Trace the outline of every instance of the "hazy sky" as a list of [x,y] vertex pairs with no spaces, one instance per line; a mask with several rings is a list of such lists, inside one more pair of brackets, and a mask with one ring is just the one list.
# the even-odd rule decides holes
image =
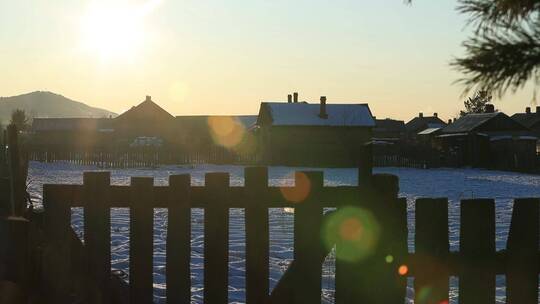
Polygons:
[[[172,114],[256,114],[261,101],[285,99],[288,92],[299,91],[301,100],[318,101],[320,95],[327,95],[329,102],[368,102],[376,117],[393,117],[407,120],[421,111],[425,113],[437,112],[445,119],[454,116],[462,106],[461,87],[451,83],[461,76],[449,67],[449,61],[462,53],[461,43],[469,34],[464,17],[455,12],[456,0],[415,0],[413,6],[404,5],[402,0],[142,0],[136,1],[0,0],[0,96],[9,96],[37,90],[48,90],[91,105],[121,112],[142,101],[147,94]],[[515,95],[509,94],[495,104],[502,110],[512,113],[530,104],[533,95],[530,88]]]

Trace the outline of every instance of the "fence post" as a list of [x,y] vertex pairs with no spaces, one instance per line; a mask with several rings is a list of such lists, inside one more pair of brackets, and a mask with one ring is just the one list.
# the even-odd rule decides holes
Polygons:
[[358,182],[360,186],[369,186],[371,182],[372,173],[373,169],[373,144],[370,142],[364,144],[361,148],[360,159],[358,162]]
[[9,162],[12,194],[12,214],[18,216],[23,216],[26,206],[26,202],[24,193],[25,191],[25,180],[22,180],[23,174],[22,170],[18,137],[18,131],[16,125],[11,124],[7,127],[8,137],[8,146]]
[[145,304],[153,302],[153,218],[154,214],[153,209],[153,178],[141,177],[131,177],[130,198],[130,298],[130,303],[143,303]]
[[246,206],[245,210],[246,252],[246,304],[252,304],[265,303],[268,297],[269,287],[269,225],[267,200],[268,194],[268,169],[264,167],[245,168],[245,176]]
[[229,209],[227,205],[228,201],[229,173],[207,173],[205,177],[206,193],[208,208],[205,209],[204,222],[205,243],[204,250],[204,257],[205,261],[204,270],[204,300],[206,304],[224,304],[228,303],[228,255],[229,229]]
[[[297,172],[295,176],[296,183],[295,187],[300,188],[308,187],[307,197],[303,200],[296,203],[294,215],[294,259],[297,267],[294,282],[294,298],[293,303],[319,303],[321,299],[321,290],[322,268],[317,253],[322,244],[321,233],[323,213],[322,202],[317,199],[320,199],[323,185],[323,172]],[[306,189],[299,189],[298,192],[306,191]]]
[[9,178],[5,177],[0,177],[0,194],[1,192],[0,199],[0,216],[8,216],[12,213],[11,198],[11,187]]
[[406,201],[397,198],[399,187],[399,180],[396,175],[378,174],[372,177],[372,188],[362,188],[358,197],[351,201],[351,206],[336,211],[342,214],[338,229],[338,241],[336,245],[336,303],[395,303],[404,300],[406,289],[406,280],[398,275],[397,268],[407,255],[407,230]]
[[507,303],[512,304],[518,304],[537,303],[538,299],[538,273],[539,267],[538,254],[540,203],[540,199],[516,199],[514,203],[511,225],[508,238],[507,247],[507,263],[506,267],[507,281]]
[[190,174],[169,176],[169,200],[166,255],[167,303],[190,303],[191,295],[190,261],[191,247],[191,220],[190,197],[190,187],[191,179]]
[[7,243],[1,245],[3,246],[7,246],[6,279],[18,284],[23,290],[28,291],[30,279],[29,250],[29,221],[21,217],[0,218],[0,229],[5,228],[7,233]]
[[460,303],[480,303],[495,303],[495,281],[496,275],[495,266],[495,204],[493,199],[474,199],[472,200],[462,200],[461,205],[460,251],[461,255],[461,260],[459,282],[459,297]]
[[69,203],[61,201],[54,197],[55,192],[51,188],[52,185],[43,185],[43,201],[45,213],[44,222],[45,231],[50,239],[48,246],[44,250],[44,260],[42,273],[47,275],[44,279],[46,293],[51,303],[71,303],[70,295],[72,286],[71,282],[71,254],[70,233],[71,225],[70,221],[71,217],[71,211]]
[[448,203],[447,199],[416,199],[416,206],[415,255],[418,263],[415,267],[415,280],[414,284],[415,292],[415,303],[440,303],[444,301],[448,301],[449,283],[449,273],[447,264],[449,253],[448,218]]
[[100,303],[108,303],[110,299],[109,283],[111,275],[111,261],[110,246],[111,242],[110,219],[110,172],[85,172],[83,175],[83,195],[84,217],[84,237],[87,256],[87,271],[92,282],[91,286],[95,286],[99,290],[88,290],[88,296],[93,302]]

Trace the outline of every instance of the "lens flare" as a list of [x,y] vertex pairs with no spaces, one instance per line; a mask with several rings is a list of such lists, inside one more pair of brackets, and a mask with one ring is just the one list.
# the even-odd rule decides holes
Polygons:
[[402,276],[404,276],[408,274],[409,270],[407,265],[401,265],[398,269],[398,274]]
[[295,185],[294,187],[281,187],[280,190],[283,196],[288,202],[299,203],[304,201],[308,196],[311,190],[311,182],[306,174],[300,172],[296,174]]
[[387,255],[385,258],[386,263],[390,264],[393,263],[394,259],[395,258],[391,255]]
[[245,128],[238,120],[228,116],[212,116],[208,118],[208,124],[210,128],[211,134],[214,141],[216,143],[227,148],[233,148],[240,144],[244,137],[245,133]]
[[335,212],[330,215],[324,226],[323,233],[324,244],[330,249],[336,244],[336,258],[347,261],[359,261],[373,254],[379,238],[380,230],[379,224],[372,214],[368,211],[360,208],[350,207],[346,207]]

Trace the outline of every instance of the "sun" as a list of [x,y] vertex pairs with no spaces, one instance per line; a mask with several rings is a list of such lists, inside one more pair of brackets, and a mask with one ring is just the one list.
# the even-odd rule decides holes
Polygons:
[[141,50],[147,37],[145,30],[145,18],[157,2],[153,1],[142,4],[133,4],[128,1],[97,1],[91,3],[81,19],[81,31],[82,45],[84,50],[96,56],[103,61],[132,59],[136,57]]

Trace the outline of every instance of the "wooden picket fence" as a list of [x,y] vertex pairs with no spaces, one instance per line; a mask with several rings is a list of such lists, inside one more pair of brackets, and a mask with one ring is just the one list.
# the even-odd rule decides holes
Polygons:
[[[130,242],[129,293],[130,303],[153,303],[153,208],[168,208],[166,263],[167,303],[190,303],[191,291],[190,264],[190,208],[204,208],[204,302],[209,304],[228,303],[229,208],[245,208],[246,256],[246,300],[248,304],[271,303],[321,303],[322,264],[331,248],[322,245],[321,233],[330,215],[323,212],[326,207],[337,208],[335,212],[349,208],[360,208],[372,213],[381,228],[376,247],[372,253],[359,260],[340,260],[341,253],[354,248],[355,239],[343,238],[336,241],[335,303],[403,303],[406,293],[406,276],[414,277],[416,303],[448,303],[449,276],[459,276],[459,303],[495,303],[495,275],[506,275],[507,303],[538,303],[539,249],[539,199],[515,199],[511,225],[506,251],[495,251],[495,204],[493,199],[462,200],[461,207],[460,252],[449,252],[448,199],[417,199],[415,210],[415,253],[409,253],[407,247],[407,201],[397,197],[398,181],[395,176],[377,175],[357,186],[328,187],[323,185],[323,172],[297,172],[295,187],[269,187],[267,167],[245,168],[245,187],[230,187],[228,173],[207,173],[204,186],[190,186],[190,175],[170,176],[169,186],[154,186],[152,178],[132,177],[130,186],[110,185],[110,174],[106,172],[84,172],[83,185],[44,185],[45,227],[50,238],[60,250],[57,259],[62,262],[55,269],[56,279],[50,286],[55,303],[67,303],[70,291],[70,248],[67,244],[70,228],[70,207],[84,207],[84,237],[88,263],[88,276],[101,292],[100,303],[106,303],[110,292],[106,283],[111,276],[110,233],[110,208],[130,208]],[[269,296],[269,208],[294,208],[294,260],[287,272]],[[299,199],[286,200],[283,193],[288,193]]]

